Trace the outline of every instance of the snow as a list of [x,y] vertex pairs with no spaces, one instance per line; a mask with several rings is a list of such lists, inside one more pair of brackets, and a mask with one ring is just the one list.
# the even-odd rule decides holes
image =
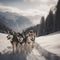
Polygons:
[[[7,34],[4,34],[0,33],[0,50],[1,54],[3,54],[2,56],[4,56],[2,59],[3,60],[4,60],[7,59],[5,60],[10,59],[10,57],[10,55],[6,56],[7,55],[3,55],[6,54],[7,52],[10,53],[12,52],[12,47],[10,42],[11,41],[7,40],[6,36],[7,38]],[[42,59],[40,60],[44,60],[46,59],[42,56],[41,55],[37,49],[35,48],[31,51],[32,52],[27,55],[23,54],[18,55],[14,55],[14,57],[12,54],[11,56],[13,56],[13,59],[14,60],[18,60],[16,59],[21,60],[22,59],[23,60],[27,60],[25,59],[30,60],[37,60],[35,59],[39,60]],[[3,59],[3,58],[4,58],[5,59]],[[11,57],[11,58],[12,58],[12,57]]]
[[8,50],[6,49],[11,46],[9,39],[8,41],[6,37],[8,36],[5,34],[0,33],[0,52],[2,52],[2,53]]
[[[41,37],[37,37],[35,41],[36,43],[35,43],[35,46],[29,54],[25,55],[25,54],[20,54],[20,55],[15,56],[15,54],[12,59],[12,55],[10,56],[9,54],[8,57],[6,57],[7,55],[3,55],[6,54],[8,52],[8,53],[12,53],[12,47],[11,44],[9,40],[7,40],[6,36],[7,36],[7,34],[0,33],[0,53],[3,54],[2,56],[3,56],[1,60],[10,60],[11,59],[11,60],[17,60],[18,59],[18,60],[49,60],[50,59],[50,60],[56,60],[56,59],[59,60],[60,58],[59,58],[60,57],[60,33],[49,34],[51,35],[41,36]],[[3,58],[5,58],[3,59]],[[1,58],[1,57],[0,57]],[[55,58],[56,57],[56,58]],[[5,59],[6,58],[6,59]],[[58,59],[57,58],[58,58]]]
[[52,35],[51,34],[49,35],[36,38],[36,41],[40,46],[48,51],[57,55],[60,56],[60,34],[58,33]]
[[27,56],[27,60],[47,60],[42,56],[40,56],[42,55],[38,52],[39,51],[34,48],[31,53]]

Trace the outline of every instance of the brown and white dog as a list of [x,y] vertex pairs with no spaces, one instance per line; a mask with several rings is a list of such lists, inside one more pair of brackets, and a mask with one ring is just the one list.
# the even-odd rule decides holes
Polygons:
[[33,32],[29,33],[31,32],[27,33],[25,38],[26,44],[26,52],[29,52],[27,51],[31,52],[32,48],[34,48],[35,44],[35,33]]

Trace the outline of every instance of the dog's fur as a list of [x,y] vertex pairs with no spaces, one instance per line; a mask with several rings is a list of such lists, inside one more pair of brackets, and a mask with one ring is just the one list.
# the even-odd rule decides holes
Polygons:
[[17,52],[18,51],[17,48],[18,50],[17,46],[20,45],[21,46],[23,42],[23,38],[20,34],[19,36],[16,34],[11,34],[9,33],[7,37],[8,41],[9,39],[11,43],[13,48],[13,53]]
[[26,54],[29,50],[30,53],[31,51],[34,47],[35,41],[35,37],[34,33],[31,37],[29,34],[30,33],[26,34],[25,39],[25,44]]
[[[8,41],[9,39],[11,43],[13,48],[13,53],[18,52],[16,51],[20,52],[20,50],[24,48],[24,50],[25,48],[27,52],[29,50],[27,49],[32,50],[30,48],[33,48],[35,43],[35,33],[30,33],[32,34],[29,33],[24,36],[26,37],[23,37],[23,35],[19,33],[13,34],[14,33],[9,33],[7,37]],[[24,46],[24,47],[23,48],[23,46]]]

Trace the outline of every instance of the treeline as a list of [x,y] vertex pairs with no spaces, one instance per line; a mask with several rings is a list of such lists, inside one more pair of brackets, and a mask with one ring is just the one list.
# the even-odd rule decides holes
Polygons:
[[[53,32],[60,31],[60,0],[58,1],[57,5],[54,10],[50,9],[50,11],[46,19],[44,18],[44,16],[41,17],[40,24],[37,24],[38,25],[28,28],[24,32],[27,33],[29,30],[34,30],[36,32],[37,36],[47,35],[47,34],[53,33]],[[57,9],[57,10],[56,10]],[[56,11],[55,10],[56,10]]]

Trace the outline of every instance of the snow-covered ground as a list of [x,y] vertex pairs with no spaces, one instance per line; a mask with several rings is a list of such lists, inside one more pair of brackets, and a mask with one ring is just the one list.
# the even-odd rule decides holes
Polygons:
[[8,41],[6,37],[8,36],[5,34],[0,33],[0,52],[2,53],[7,52],[8,49],[6,48],[9,48],[11,45],[9,39]]
[[[6,37],[8,35],[0,33],[0,53],[3,54],[2,57],[0,56],[0,58],[1,60],[60,60],[60,33],[51,34],[46,36],[41,36],[41,37],[38,37],[36,38],[36,44],[35,44],[35,48],[33,48],[33,50],[31,51],[31,53],[29,53],[28,55],[25,55],[25,54],[20,54],[20,55],[16,56],[15,57],[13,56],[13,59],[12,56],[8,55],[8,59],[7,56],[5,54],[8,52],[9,53],[9,52],[12,52],[12,47],[11,44],[9,40],[8,41]],[[53,57],[53,58],[50,58]],[[5,58],[3,59],[3,58]],[[5,59],[6,58],[6,59]]]
[[36,41],[40,46],[48,51],[57,55],[60,56],[60,33],[55,33],[57,34],[51,34],[49,35],[36,38]]

